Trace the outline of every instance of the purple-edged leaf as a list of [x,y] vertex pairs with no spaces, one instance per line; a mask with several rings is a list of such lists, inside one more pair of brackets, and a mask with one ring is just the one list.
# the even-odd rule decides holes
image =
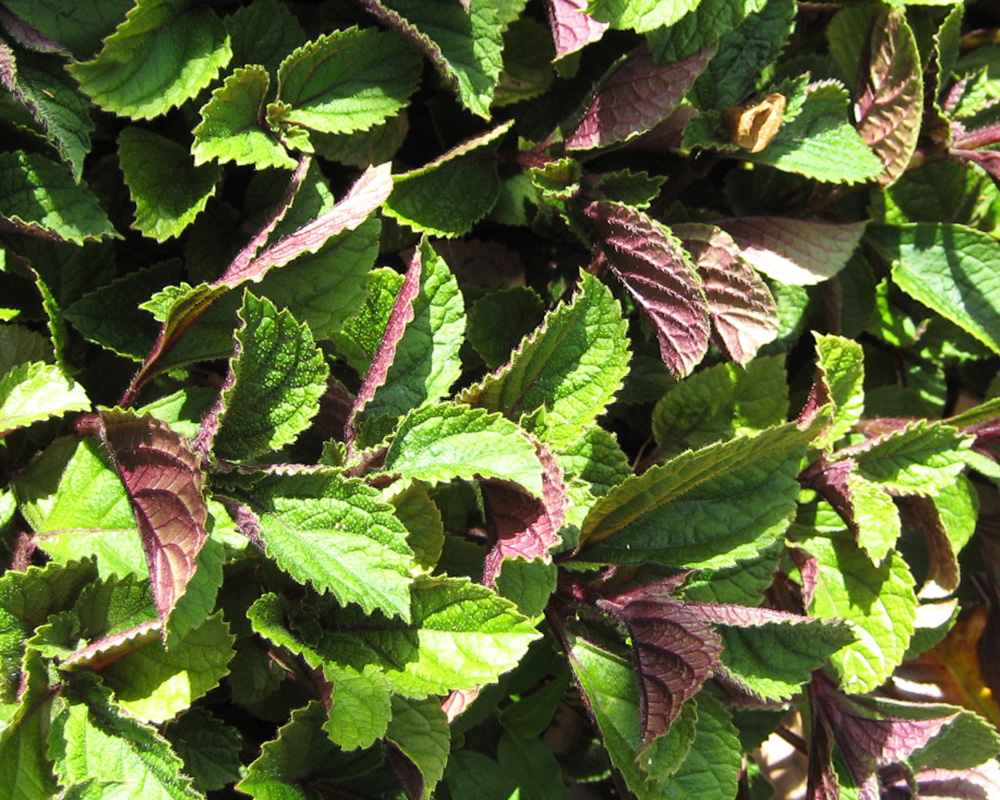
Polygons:
[[367,169],[358,179],[343,198],[330,211],[283,238],[246,264],[234,262],[217,283],[234,286],[245,280],[259,281],[269,269],[282,266],[305,253],[315,252],[330,238],[343,231],[356,229],[386,200],[392,191],[391,163],[387,163]]
[[115,409],[101,412],[97,423],[100,436],[126,489],[141,536],[158,614],[164,624],[195,573],[197,555],[206,539],[207,506],[202,494],[204,479],[197,460],[182,436],[151,416],[138,417],[129,412]]
[[714,45],[698,51],[679,62],[657,65],[647,46],[643,45],[618,64],[601,85],[575,131],[566,140],[566,149],[571,150],[597,148],[628,139],[652,129],[678,105],[699,74],[704,70],[715,51]]
[[581,49],[587,45],[600,39],[609,25],[592,18],[586,11],[588,0],[547,0],[547,10],[556,52],[556,60]]
[[346,442],[352,442],[356,433],[355,425],[357,415],[372,398],[378,388],[384,384],[388,371],[394,360],[396,349],[408,324],[414,319],[414,300],[419,292],[422,268],[421,250],[417,248],[414,252],[402,285],[398,293],[381,340],[356,397],[345,427]]
[[685,701],[697,693],[706,679],[719,667],[722,648],[721,638],[700,614],[669,594],[670,588],[652,584],[608,600],[599,601],[599,606],[620,621],[629,630],[640,683],[640,700],[641,738],[643,747],[647,747],[655,738],[667,733]]
[[614,203],[599,202],[589,205],[585,212],[592,222],[596,235],[597,265],[609,268],[651,320],[656,330],[662,359],[669,370],[679,377],[689,374],[707,353],[711,328],[708,304],[698,273],[677,240],[650,217],[630,207]]
[[754,358],[760,348],[777,337],[778,323],[776,304],[770,290],[757,273],[741,257],[739,247],[728,233],[715,226],[700,224],[685,224],[672,227],[672,232],[679,237],[696,265],[702,279],[702,286],[707,299],[713,327],[713,339],[737,363],[745,365]]
[[854,109],[858,132],[883,162],[884,170],[877,180],[884,186],[891,184],[900,176],[910,161],[916,148],[923,114],[923,69],[915,37],[901,8],[876,14],[873,19],[868,47],[870,61],[862,76]]
[[740,247],[742,257],[756,269],[773,279],[785,284],[808,285],[825,281],[840,271],[846,264],[861,238],[865,226],[864,222],[841,224],[776,217],[736,217],[716,223],[729,233]]
[[532,496],[516,485],[498,480],[486,480],[480,484],[487,516],[487,525],[493,544],[485,559],[483,583],[493,587],[505,559],[522,558],[529,561],[539,559],[546,563],[551,563],[551,550],[559,541],[559,531],[563,524],[568,506],[567,489],[562,469],[547,448],[536,440],[535,448],[543,468],[542,480],[543,490],[541,499]]

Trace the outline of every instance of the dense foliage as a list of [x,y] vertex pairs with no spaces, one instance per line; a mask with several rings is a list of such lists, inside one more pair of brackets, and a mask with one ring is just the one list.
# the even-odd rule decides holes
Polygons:
[[805,3],[785,0],[237,0],[4,0],[0,7],[0,560],[0,794],[13,799],[394,798],[756,800],[789,796],[762,744],[782,737],[800,750],[809,800],[1000,797],[997,618],[1000,497],[1000,42],[989,7],[947,0]]

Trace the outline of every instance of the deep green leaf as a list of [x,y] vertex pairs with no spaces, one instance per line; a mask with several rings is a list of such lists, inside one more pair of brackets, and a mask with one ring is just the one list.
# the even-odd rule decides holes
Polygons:
[[468,316],[467,338],[491,370],[499,368],[510,359],[511,353],[523,337],[535,329],[541,321],[544,311],[541,300],[536,292],[526,287],[514,287],[496,291],[482,297],[470,308]]
[[196,707],[187,711],[176,720],[165,727],[164,736],[184,762],[184,772],[192,777],[195,788],[201,791],[219,790],[241,778],[240,749],[243,741],[240,733],[204,709]]
[[369,272],[368,294],[364,304],[355,314],[344,322],[341,330],[332,334],[332,338],[340,353],[359,375],[364,375],[368,370],[376,354],[382,334],[388,323],[389,317],[403,281],[403,276],[390,268],[378,268]]
[[297,18],[289,6],[277,0],[255,0],[248,5],[241,6],[223,20],[230,35],[233,54],[229,67],[234,68],[261,63],[271,74],[275,73],[282,60],[292,51],[304,43],[307,38]]
[[107,35],[111,34],[134,4],[134,0],[84,0],[80,2],[24,0],[11,0],[6,3],[7,8],[44,34],[64,46],[79,60],[92,55]]
[[725,33],[737,27],[748,14],[760,12],[767,0],[701,0],[696,6],[673,24],[652,30],[647,33],[647,40],[650,49],[658,63],[678,61],[698,50],[713,44]]
[[570,796],[564,783],[560,764],[549,745],[538,738],[526,738],[507,730],[501,738],[497,752],[497,758],[501,768],[513,776],[519,785],[519,797],[523,800],[569,800]]

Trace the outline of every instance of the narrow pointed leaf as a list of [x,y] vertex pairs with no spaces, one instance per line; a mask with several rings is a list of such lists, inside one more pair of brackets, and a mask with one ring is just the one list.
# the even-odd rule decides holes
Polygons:
[[413,558],[406,541],[407,529],[394,517],[392,507],[380,501],[377,492],[358,479],[346,479],[331,474],[302,472],[295,474],[272,474],[244,488],[234,487],[220,490],[241,505],[235,518],[243,530],[262,541],[267,553],[284,570],[301,583],[310,583],[320,592],[329,591],[343,604],[356,603],[368,611],[381,607],[387,614],[409,618],[409,573],[413,566]]
[[740,247],[742,257],[753,267],[774,280],[793,285],[811,285],[828,279],[843,269],[859,242],[865,227],[864,223],[835,224],[777,217],[743,217],[719,221],[719,225],[730,234]]
[[416,89],[420,74],[419,56],[401,37],[369,28],[350,28],[323,36],[303,46],[284,59],[278,71],[278,108],[272,108],[269,116],[272,123],[299,126],[325,133],[349,133],[368,129],[400,111]]
[[66,376],[58,366],[37,362],[28,362],[16,366],[0,378],[0,441],[12,431],[55,416],[89,409],[90,403],[83,388],[72,379]]
[[[620,484],[593,506],[582,526],[581,545],[587,559],[621,563],[658,562],[676,566],[726,566],[755,554],[785,530],[794,512],[800,456],[813,434],[788,423],[689,452]],[[663,530],[671,531],[670,537],[663,537]]]
[[602,283],[585,272],[577,292],[571,299],[547,314],[541,325],[524,339],[512,355],[510,362],[480,382],[464,390],[458,399],[489,411],[499,411],[514,422],[542,407],[546,409],[544,422],[533,431],[541,440],[557,447],[567,445],[579,438],[604,411],[619,389],[628,369],[629,357],[625,322],[622,318],[620,305]]
[[555,46],[556,60],[582,49],[586,45],[599,40],[608,27],[608,23],[599,22],[585,12],[588,5],[587,0],[547,0],[547,12]]
[[746,366],[756,355],[758,350],[777,336],[778,330],[777,308],[772,294],[761,278],[742,258],[739,247],[729,234],[717,227],[698,224],[686,224],[671,227],[673,234],[679,237],[695,264],[701,277],[712,323],[713,338],[736,363]]
[[595,228],[598,263],[607,266],[622,283],[653,324],[656,331],[664,364],[673,374],[682,377],[690,373],[708,351],[710,328],[709,309],[699,275],[677,240],[647,215],[623,205],[608,203],[593,203],[585,211]]
[[877,13],[872,19],[867,51],[870,60],[865,68],[854,109],[859,132],[885,165],[878,182],[884,186],[893,183],[907,167],[917,146],[923,112],[923,68],[915,37],[901,9]]
[[79,82],[82,90],[102,109],[135,119],[151,119],[195,96],[213,80],[232,55],[225,28],[214,12],[206,6],[186,7],[180,0],[141,0],[129,13],[126,19],[104,43],[102,50],[93,60],[70,65],[70,71]]
[[642,47],[634,51],[619,64],[600,86],[575,130],[565,141],[568,150],[597,148],[629,139],[651,129],[666,117],[680,102],[698,75],[703,70],[714,53],[714,48],[705,48],[676,63],[657,65],[647,47]]
[[197,460],[184,439],[163,423],[151,417],[137,417],[128,412],[112,410],[100,412],[99,424],[100,436],[125,487],[141,536],[159,616],[164,624],[193,576],[196,565],[196,558],[206,538],[207,509],[203,495],[204,476]]

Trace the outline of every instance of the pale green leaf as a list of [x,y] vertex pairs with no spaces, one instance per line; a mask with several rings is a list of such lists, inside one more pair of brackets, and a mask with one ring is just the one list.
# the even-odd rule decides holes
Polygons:
[[135,119],[150,119],[160,115],[194,97],[214,80],[232,56],[229,38],[222,23],[209,6],[188,4],[185,0],[138,0],[126,19],[105,42],[100,53],[91,61],[74,63],[69,68],[85,93],[102,109]]
[[522,341],[508,363],[479,383],[463,391],[459,399],[490,411],[498,411],[515,421],[545,406],[544,422],[534,432],[545,442],[558,448],[577,440],[604,411],[620,388],[629,364],[628,340],[620,306],[606,286],[585,272],[578,290],[571,300],[550,312],[539,327]]
[[[799,430],[793,422],[684,453],[661,466],[655,466],[621,484],[594,505],[583,524],[581,540],[586,559],[620,563],[654,561],[675,566],[725,567],[755,554],[783,532],[794,514],[800,458],[814,433]],[[663,537],[663,530],[671,531],[670,537]]]
[[132,201],[136,205],[135,228],[145,235],[159,242],[176,237],[187,228],[214,194],[220,170],[214,165],[195,166],[187,149],[162,136],[135,126],[128,126],[119,135],[119,161]]
[[366,665],[360,672],[351,668],[320,661],[324,676],[333,685],[332,694],[333,705],[324,729],[331,740],[345,750],[369,747],[385,735],[392,715],[391,700],[391,687],[387,678],[373,665]]
[[831,662],[844,690],[855,695],[873,690],[882,684],[902,661],[914,629],[917,601],[914,591],[914,580],[901,556],[893,551],[876,567],[846,531],[830,531],[823,534],[815,534],[801,541],[802,546],[818,560],[817,586],[808,610],[810,614],[826,620],[844,620],[855,635],[855,642],[844,647],[832,655]]
[[829,427],[816,441],[816,446],[831,447],[860,420],[864,407],[864,361],[862,346],[855,341],[834,335],[815,334],[817,358],[817,382],[821,387],[817,399],[823,404],[829,403],[832,407],[832,419]]
[[367,372],[376,353],[404,278],[401,274],[389,268],[377,268],[369,273],[368,295],[360,310],[344,322],[341,330],[332,334],[332,338],[339,352],[356,371],[361,376]]
[[496,590],[502,596],[515,602],[520,612],[528,617],[537,617],[543,613],[551,596],[557,587],[558,569],[554,563],[547,563],[537,558],[529,561],[522,558],[505,558],[496,581]]
[[118,235],[94,194],[83,184],[77,184],[67,168],[40,155],[18,151],[0,154],[0,217],[10,222],[16,229],[78,244]]
[[425,571],[432,572],[441,557],[445,541],[445,533],[441,513],[429,494],[425,485],[418,481],[414,481],[400,492],[398,482],[383,492],[383,499],[395,508],[395,515],[408,531],[407,542],[414,554],[416,564]]
[[451,747],[451,737],[447,719],[439,701],[435,698],[416,700],[396,697],[392,702],[392,718],[385,736],[419,771],[422,780],[421,799],[428,800],[433,794],[434,788],[443,776]]
[[902,290],[969,333],[996,353],[1000,353],[1000,260],[997,253],[996,240],[988,234],[960,225],[941,223],[915,223],[901,226],[875,226],[869,233],[873,243],[892,264],[892,280]]
[[231,161],[241,165],[253,165],[260,168],[274,167],[294,170],[296,163],[272,131],[262,125],[261,121],[270,81],[263,67],[253,65],[236,69],[213,93],[207,104],[201,110],[201,122],[195,127],[192,151],[196,165],[215,159],[224,162]]
[[904,428],[878,438],[856,456],[860,473],[865,477],[880,484],[890,491],[901,494],[933,495],[941,489],[952,485],[965,465],[965,455],[971,447],[972,439],[952,426],[941,424],[930,424],[921,420],[909,424]]
[[[25,682],[15,710],[7,725],[0,730],[0,780],[6,800],[36,800],[57,796],[58,786],[47,756],[47,740],[55,694],[49,690],[45,667],[38,654],[31,654],[25,661]],[[5,653],[0,658],[6,672]],[[0,609],[0,620],[5,611]],[[0,634],[1,642],[5,634]]]
[[392,507],[380,501],[378,492],[356,478],[345,478],[330,472],[300,472],[265,476],[245,487],[220,488],[221,492],[244,505],[253,518],[244,522],[257,530],[268,555],[297,581],[314,585],[319,592],[330,591],[342,604],[355,603],[369,611],[379,607],[389,614],[409,618],[410,592],[409,587],[413,558],[406,541],[407,531],[394,515]]
[[589,429],[578,439],[558,451],[558,462],[563,467],[565,476],[578,478],[586,483],[590,492],[596,497],[604,496],[614,487],[632,475],[633,471],[627,457],[614,435],[603,428],[595,426]]
[[609,23],[615,28],[632,30],[642,33],[664,26],[672,25],[699,5],[699,0],[591,0],[586,12],[598,21]]
[[0,378],[0,441],[12,431],[55,416],[89,409],[91,404],[83,387],[65,375],[58,366],[37,362],[28,362],[15,367]]
[[219,428],[212,447],[217,455],[228,460],[240,460],[268,454],[295,440],[308,425],[319,409],[319,400],[325,391],[329,370],[308,326],[297,322],[288,310],[279,311],[271,301],[246,292],[240,318],[243,324],[236,334],[236,348],[229,380],[222,396],[224,404]]
[[852,470],[847,479],[847,488],[850,496],[851,516],[858,543],[874,563],[879,564],[895,545],[902,531],[899,512],[892,498],[883,486],[867,479],[862,473]]
[[325,133],[349,133],[368,129],[382,122],[405,107],[410,96],[416,90],[420,75],[420,61],[415,51],[399,36],[372,28],[352,28],[333,32],[308,43],[285,58],[278,70],[278,101],[268,109],[271,124],[299,126]]
[[410,413],[401,423],[385,456],[385,471],[431,483],[446,482],[456,478],[497,478],[521,485],[537,496],[542,494],[542,467],[533,444],[518,426],[497,414],[459,404],[446,403],[422,408]]

